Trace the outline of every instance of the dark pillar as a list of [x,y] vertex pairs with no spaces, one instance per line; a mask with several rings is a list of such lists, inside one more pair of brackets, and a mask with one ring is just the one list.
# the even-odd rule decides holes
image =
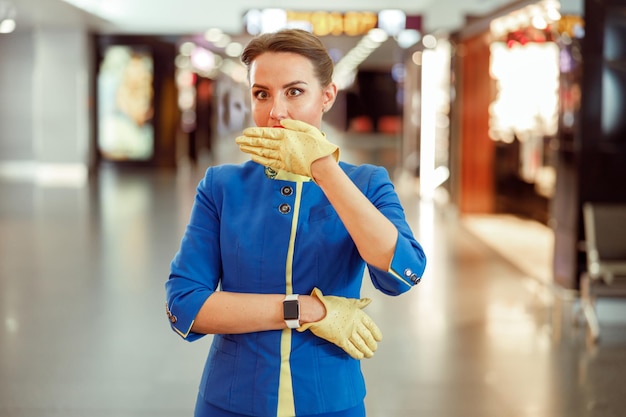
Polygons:
[[585,269],[584,236],[582,225],[582,205],[586,202],[626,202],[626,102],[626,0],[594,0],[585,2],[585,35],[580,44],[580,55],[582,59],[582,75],[580,79],[580,108],[577,114],[578,120],[570,133],[566,130],[560,133],[557,157],[557,178],[556,191],[551,209],[555,232],[554,275],[557,283],[566,289],[578,289],[580,273]]

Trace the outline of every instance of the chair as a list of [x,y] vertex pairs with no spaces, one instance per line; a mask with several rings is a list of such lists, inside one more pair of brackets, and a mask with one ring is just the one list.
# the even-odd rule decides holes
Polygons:
[[626,203],[592,203],[588,202],[583,204],[583,219],[586,248],[586,270],[581,277],[581,306],[586,320],[588,332],[592,342],[598,342],[600,330],[596,307],[596,298],[601,297],[626,297]]

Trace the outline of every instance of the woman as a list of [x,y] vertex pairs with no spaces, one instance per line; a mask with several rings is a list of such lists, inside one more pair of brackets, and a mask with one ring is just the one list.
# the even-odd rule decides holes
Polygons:
[[372,356],[383,334],[362,309],[371,300],[359,298],[364,269],[367,264],[374,286],[387,295],[399,295],[418,283],[425,266],[425,255],[406,222],[402,208],[385,168],[369,165],[357,166],[338,161],[339,149],[320,132],[323,113],[332,107],[338,91],[332,80],[333,63],[319,39],[304,30],[286,30],[253,38],[244,51],[241,59],[248,68],[253,118],[257,127],[249,128],[236,140],[242,151],[250,153],[252,160],[240,165],[211,166],[198,186],[194,207],[178,253],[172,261],[170,277],[166,284],[168,317],[174,330],[189,342],[211,333],[214,337],[201,381],[195,416],[364,416],[365,386],[358,359]]

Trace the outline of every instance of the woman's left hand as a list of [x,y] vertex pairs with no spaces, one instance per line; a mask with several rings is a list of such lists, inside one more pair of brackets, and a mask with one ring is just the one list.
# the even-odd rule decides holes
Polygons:
[[242,136],[236,137],[236,142],[242,151],[250,154],[253,161],[276,170],[285,170],[292,173],[307,176],[312,178],[311,165],[315,160],[332,155],[337,162],[339,158],[339,150],[338,146],[329,142],[323,133],[313,126],[303,122],[295,120],[283,119],[280,124],[285,128],[254,127],[245,129]]
[[309,330],[317,336],[337,345],[355,359],[371,358],[377,349],[378,344],[382,339],[382,333],[371,317],[361,310],[372,301],[367,298],[357,299],[335,296],[323,295],[322,291],[316,287],[310,295],[320,300],[324,306],[326,311],[325,317],[316,322],[306,323],[295,330],[301,332]]

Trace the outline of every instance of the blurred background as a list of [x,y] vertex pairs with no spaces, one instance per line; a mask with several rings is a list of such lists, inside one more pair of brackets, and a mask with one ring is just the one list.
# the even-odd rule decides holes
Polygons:
[[370,389],[367,400],[369,416],[622,416],[626,361],[626,308],[621,297],[599,300],[595,305],[603,335],[595,341],[582,311],[581,282],[589,268],[583,213],[584,203],[626,204],[626,1],[545,0],[541,1],[453,0],[325,1],[306,2],[233,0],[223,3],[195,0],[0,0],[0,416],[190,416],[210,336],[191,346],[170,332],[164,307],[164,283],[189,214],[196,184],[208,166],[247,160],[234,144],[234,137],[252,123],[245,69],[238,60],[244,44],[258,33],[296,26],[318,34],[335,61],[339,98],[323,122],[328,138],[340,144],[345,161],[386,166],[404,203],[410,224],[430,257],[424,282],[409,294],[392,300],[377,294],[366,281],[363,291],[377,300],[369,308],[388,335],[376,359],[363,364]]

